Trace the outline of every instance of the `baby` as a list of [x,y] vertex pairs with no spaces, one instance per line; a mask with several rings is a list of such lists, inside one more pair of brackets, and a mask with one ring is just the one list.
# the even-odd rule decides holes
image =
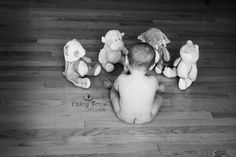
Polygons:
[[[110,97],[113,108],[118,118],[128,123],[135,123],[139,124],[146,123],[152,121],[159,109],[162,101],[162,97],[158,96],[157,93],[158,90],[162,91],[165,87],[159,85],[158,81],[156,77],[151,75],[148,76],[147,73],[149,68],[155,65],[155,52],[153,48],[149,45],[144,43],[138,43],[131,48],[129,53],[126,59],[127,69],[128,67],[129,74],[123,73],[118,76],[111,88]],[[105,81],[103,85],[108,86],[109,83]]]

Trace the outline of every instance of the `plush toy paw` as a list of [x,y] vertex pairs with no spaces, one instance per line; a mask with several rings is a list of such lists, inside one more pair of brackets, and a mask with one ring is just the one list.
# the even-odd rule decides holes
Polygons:
[[155,68],[155,72],[158,74],[161,74],[162,73],[162,69],[160,67],[156,66]]
[[179,81],[178,85],[180,90],[184,90],[191,86],[192,82],[190,79],[184,79],[180,78]]
[[176,68],[170,69],[172,68],[166,67],[165,68],[163,72],[164,76],[166,76],[168,78],[176,77],[177,75],[177,73],[176,70],[177,72]]
[[97,65],[94,71],[94,76],[96,76],[100,74],[101,70],[101,66],[99,65]]
[[87,78],[79,78],[71,82],[75,85],[75,86],[83,88],[89,88],[91,84],[91,81]]
[[104,68],[106,68],[104,69],[108,72],[112,72],[114,69],[114,65],[110,63],[107,63]]

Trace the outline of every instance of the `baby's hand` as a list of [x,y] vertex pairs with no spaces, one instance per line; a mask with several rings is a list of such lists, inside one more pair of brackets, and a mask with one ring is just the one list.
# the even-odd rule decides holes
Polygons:
[[112,88],[113,83],[108,79],[107,78],[103,78],[103,84],[105,88]]

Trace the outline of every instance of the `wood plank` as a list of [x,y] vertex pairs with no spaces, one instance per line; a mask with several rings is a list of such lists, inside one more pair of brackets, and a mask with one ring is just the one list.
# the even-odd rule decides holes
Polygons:
[[[152,123],[144,124],[144,126],[146,126],[151,127],[151,126],[155,127],[160,126],[164,127],[173,126],[219,126],[236,125],[236,121],[235,118],[216,118],[212,119],[203,119],[205,120],[199,119],[170,119],[172,120],[165,119],[155,119]],[[106,120],[98,121],[92,120],[94,121],[87,120],[89,121],[85,121],[85,128],[90,128],[109,127],[113,127],[117,128],[121,127],[139,127],[143,125],[127,124],[126,124],[120,121],[112,121]]]
[[103,153],[124,153],[140,151],[152,150],[156,148],[156,145],[152,143],[147,143],[143,142],[145,143],[137,143],[132,145],[128,144],[129,145],[115,144],[100,145],[94,144],[89,144],[59,145],[51,145],[45,144],[41,146],[36,147],[20,146],[4,147],[4,145],[0,151],[2,155],[12,156],[21,155],[25,155],[25,154],[33,156],[34,155],[57,155],[78,154],[82,154]]
[[[120,122],[112,111],[105,111],[99,108],[99,107],[96,109],[87,109],[79,111],[77,110],[70,112],[69,113],[66,109],[64,112],[57,112],[53,114],[51,110],[47,111],[49,113],[48,114],[44,112],[40,114],[38,113],[34,113],[14,114],[16,115],[10,114],[1,115],[1,121],[0,119],[1,128],[6,130],[9,129],[21,129],[28,128],[26,129],[43,128],[63,128],[67,129],[72,128],[83,128],[84,121],[93,120],[104,120],[111,119],[109,120]],[[187,119],[212,119],[211,113],[207,112],[170,112],[172,113],[165,112],[161,112],[157,115],[156,120]]]

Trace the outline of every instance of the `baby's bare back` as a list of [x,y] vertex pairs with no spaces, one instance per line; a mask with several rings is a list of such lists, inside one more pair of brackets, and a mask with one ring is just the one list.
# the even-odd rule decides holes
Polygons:
[[156,93],[157,83],[156,79],[152,76],[139,76],[127,75],[123,75],[119,83],[120,103],[121,110],[119,114],[129,116],[136,118],[140,116],[146,116],[144,115],[150,116],[151,114],[152,108]]

